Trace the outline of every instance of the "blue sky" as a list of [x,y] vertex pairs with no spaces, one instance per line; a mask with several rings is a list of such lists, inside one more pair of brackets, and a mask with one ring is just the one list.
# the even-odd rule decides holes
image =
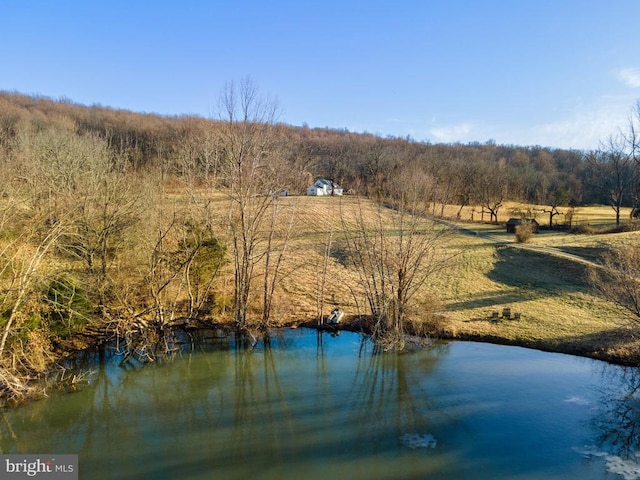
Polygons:
[[81,104],[99,104],[136,111],[215,116],[217,99],[226,82],[252,77],[262,94],[277,98],[282,111],[280,120],[288,124],[338,128],[438,142],[462,142],[494,140],[498,143],[588,149],[626,125],[634,104],[640,99],[640,0],[398,0],[250,1],[0,0],[0,89],[70,99]]

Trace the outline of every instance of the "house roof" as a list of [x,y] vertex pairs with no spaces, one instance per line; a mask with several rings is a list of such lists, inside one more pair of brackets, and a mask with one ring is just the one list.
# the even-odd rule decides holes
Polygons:
[[315,186],[321,188],[333,188],[337,190],[343,188],[338,185],[339,184],[334,183],[330,180],[326,179],[318,179],[314,182],[313,186]]
[[505,223],[508,225],[517,225],[523,223],[538,223],[535,219],[531,218],[511,218]]

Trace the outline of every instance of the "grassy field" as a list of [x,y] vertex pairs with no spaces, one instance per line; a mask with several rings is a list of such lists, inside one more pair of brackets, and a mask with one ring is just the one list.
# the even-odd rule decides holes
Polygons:
[[[440,273],[425,290],[423,295],[438,298],[440,303],[440,326],[444,337],[480,340],[520,345],[605,359],[623,363],[634,363],[640,351],[640,344],[635,339],[635,331],[628,322],[628,314],[615,305],[594,295],[585,280],[586,265],[565,258],[497,244],[490,239],[454,232],[446,238],[446,253],[452,257],[449,267]],[[283,210],[294,216],[295,228],[283,270],[284,275],[278,292],[276,318],[284,325],[314,320],[319,314],[320,281],[326,247],[331,241],[331,255],[327,264],[327,281],[324,291],[324,314],[337,304],[350,316],[368,312],[363,304],[358,276],[345,262],[345,243],[341,215],[356,208],[368,215],[376,215],[377,208],[373,203],[353,197],[291,197],[282,200]],[[638,233],[576,235],[543,230],[533,238],[531,244],[551,247],[593,260],[598,258],[604,250],[617,243],[639,240]],[[503,241],[514,242],[514,235],[506,233],[504,227],[477,223],[464,226]],[[600,226],[612,225],[615,219],[612,209],[605,207],[591,207],[583,210]],[[501,318],[504,308],[511,308],[511,319]],[[384,215],[394,215],[390,209]],[[519,319],[513,319],[517,312]]]
[[[446,269],[440,272],[424,290],[422,301],[438,299],[438,328],[445,338],[470,339],[526,346],[546,350],[576,354],[628,364],[637,363],[640,358],[640,342],[636,340],[637,331],[629,321],[629,314],[614,304],[597,297],[585,280],[587,265],[560,256],[517,248],[514,235],[506,233],[505,226],[482,223],[476,211],[473,224],[469,221],[471,208],[465,207],[459,225],[483,236],[464,234],[453,229],[446,237],[443,249],[451,259]],[[347,263],[344,218],[357,211],[372,218],[380,213],[391,229],[393,209],[381,209],[373,202],[357,197],[293,197],[280,198],[281,235],[292,220],[293,226],[281,270],[281,279],[275,295],[273,319],[282,326],[315,322],[321,312],[326,315],[336,305],[345,311],[347,319],[368,313],[357,272]],[[589,261],[597,261],[605,251],[615,245],[640,240],[640,232],[573,234],[562,231],[542,229],[528,244],[577,255]],[[598,230],[615,226],[614,210],[605,206],[577,208],[573,218]],[[228,210],[228,198],[221,194],[214,196],[213,211],[220,212],[220,226],[226,222],[222,217]],[[503,222],[511,216],[509,212],[533,207],[510,204],[504,206],[498,219]],[[323,291],[321,283],[325,253],[330,244],[330,254],[326,263],[326,283]],[[253,316],[259,318],[261,305],[257,297],[252,307]],[[458,208],[450,206],[444,214],[454,218]],[[512,309],[511,319],[502,318],[504,308]],[[549,218],[539,214],[536,218],[544,226]],[[229,271],[225,281],[227,288],[231,287],[232,275]],[[431,221],[424,218],[425,226]]]

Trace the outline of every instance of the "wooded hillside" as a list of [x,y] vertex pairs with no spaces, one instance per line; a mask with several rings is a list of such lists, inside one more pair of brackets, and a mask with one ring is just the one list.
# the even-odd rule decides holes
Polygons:
[[[333,129],[313,129],[279,124],[274,126],[279,156],[287,165],[279,181],[282,187],[301,194],[314,178],[327,177],[359,194],[381,194],[401,169],[420,171],[433,185],[433,199],[436,204],[493,204],[498,198],[539,204],[553,204],[607,203],[608,199],[600,192],[591,188],[591,171],[584,152],[534,147],[496,145],[490,142],[483,144],[430,144],[402,138],[387,138]],[[183,176],[193,174],[193,169],[204,175],[218,175],[219,169],[217,154],[220,149],[218,134],[221,122],[197,117],[171,117],[137,113],[95,105],[88,107],[67,102],[4,92],[0,94],[0,143],[4,159],[16,150],[16,145],[27,131],[59,130],[82,137],[92,135],[102,140],[111,152],[124,157],[131,167],[139,171],[153,169],[164,175]]]

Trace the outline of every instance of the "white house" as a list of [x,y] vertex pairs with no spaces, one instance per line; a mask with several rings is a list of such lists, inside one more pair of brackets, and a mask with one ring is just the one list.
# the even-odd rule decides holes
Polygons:
[[307,195],[313,196],[334,195],[343,195],[343,189],[329,180],[325,179],[318,179],[313,185],[307,188]]

